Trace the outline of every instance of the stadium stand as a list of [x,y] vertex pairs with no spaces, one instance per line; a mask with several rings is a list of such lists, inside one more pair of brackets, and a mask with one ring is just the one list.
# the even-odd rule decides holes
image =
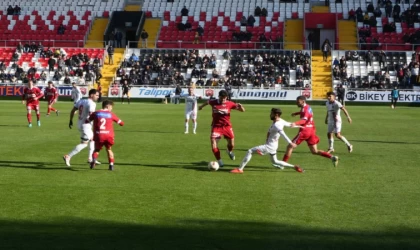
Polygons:
[[125,55],[125,59],[117,71],[116,78],[116,83],[127,79],[131,84],[154,85],[169,85],[178,84],[185,85],[191,82],[195,83],[200,86],[215,86],[222,85],[226,82],[230,82],[233,86],[254,87],[262,88],[279,87],[310,88],[311,67],[309,51],[269,50],[237,50],[227,51],[212,49],[200,50],[157,49],[153,50],[128,49]]

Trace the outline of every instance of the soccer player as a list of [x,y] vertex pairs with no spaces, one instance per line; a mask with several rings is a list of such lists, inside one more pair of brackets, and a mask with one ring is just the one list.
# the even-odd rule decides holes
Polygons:
[[95,167],[95,163],[98,157],[99,153],[103,146],[105,146],[108,155],[109,165],[109,170],[114,170],[114,155],[112,149],[111,149],[114,144],[114,135],[113,122],[115,122],[121,126],[125,123],[117,117],[112,111],[114,103],[109,100],[105,100],[102,104],[102,110],[97,111],[92,114],[88,117],[87,122],[89,123],[93,121],[94,135],[95,149],[91,159],[93,159],[90,164],[90,168],[92,169]]
[[327,135],[329,142],[329,146],[328,153],[334,153],[334,143],[333,132],[337,138],[342,141],[346,144],[349,152],[352,153],[353,147],[344,136],[341,135],[342,119],[341,120],[340,110],[342,110],[346,116],[349,123],[350,123],[351,125],[352,121],[348,112],[340,102],[336,100],[336,96],[334,92],[328,92],[327,95],[328,101],[326,102],[327,112],[325,122],[328,126],[328,130]]
[[38,126],[41,126],[40,117],[39,103],[39,99],[43,97],[44,95],[39,88],[34,86],[33,80],[29,80],[28,85],[28,87],[25,87],[23,91],[22,101],[22,105],[26,103],[27,113],[28,127],[31,128],[32,126],[32,120],[31,111],[34,110],[36,111],[37,123]]
[[270,118],[273,122],[268,131],[266,141],[264,145],[257,146],[249,149],[246,155],[241,162],[240,167],[233,170],[230,172],[237,174],[243,173],[244,168],[251,159],[252,158],[252,154],[257,153],[260,155],[264,155],[269,154],[273,166],[282,169],[286,167],[294,168],[297,172],[303,173],[305,171],[297,165],[293,165],[283,161],[279,161],[277,158],[278,141],[281,136],[286,140],[291,147],[296,147],[296,144],[293,143],[286,134],[283,129],[285,126],[289,127],[293,127],[292,124],[280,118],[282,113],[281,109],[271,108]]
[[48,82],[48,86],[45,90],[45,96],[48,102],[47,116],[49,116],[51,111],[57,112],[56,113],[57,117],[58,116],[60,111],[54,108],[53,109],[53,104],[57,101],[58,97],[58,92],[56,88],[54,86],[52,81],[50,81]]
[[228,94],[226,90],[219,90],[219,99],[211,100],[199,106],[199,110],[201,110],[208,105],[212,106],[212,118],[213,116],[212,124],[211,137],[210,137],[213,154],[218,161],[220,168],[224,165],[220,155],[220,151],[218,147],[218,143],[222,136],[227,140],[227,151],[229,156],[231,160],[235,160],[235,156],[233,151],[234,145],[234,134],[230,120],[230,113],[231,109],[234,109],[244,113],[245,109],[242,104],[229,101],[227,101]]
[[82,100],[82,94],[78,86],[77,87],[75,82],[73,82],[72,85],[71,99],[74,103],[74,106],[81,98]]
[[[292,142],[299,146],[305,140],[312,154],[319,155],[331,159],[334,165],[337,166],[339,160],[338,156],[334,156],[327,152],[317,149],[317,145],[319,142],[319,138],[316,134],[316,130],[315,125],[313,118],[313,112],[310,106],[306,102],[306,97],[302,96],[298,96],[296,100],[297,106],[301,108],[301,110],[292,114],[292,116],[300,115],[301,119],[293,124],[295,126],[302,126],[298,134],[292,141]],[[294,147],[289,144],[283,157],[283,161],[288,162],[289,159],[293,151]]]
[[180,97],[186,99],[185,114],[185,134],[189,134],[189,121],[191,117],[191,119],[193,123],[193,134],[196,134],[197,124],[197,100],[202,98],[200,97],[202,96],[196,96],[194,92],[194,86],[190,86],[188,89],[188,94],[181,94]]
[[124,104],[124,96],[128,96],[127,97],[128,104],[130,104],[130,95],[131,97],[130,92],[131,87],[128,83],[127,80],[124,80],[122,86],[122,96],[121,103]]
[[396,106],[399,96],[399,91],[396,85],[393,90],[391,92],[391,107],[392,109],[396,108]]
[[86,123],[86,119],[95,111],[96,107],[96,102],[99,97],[99,93],[96,89],[92,89],[89,91],[89,95],[88,99],[82,99],[77,102],[71,111],[70,114],[69,128],[71,129],[73,125],[73,118],[76,111],[78,110],[79,114],[78,119],[78,127],[80,134],[81,142],[67,155],[63,156],[63,161],[64,159],[66,165],[70,167],[70,159],[75,155],[88,146],[89,148],[88,163],[92,162],[92,156],[95,146],[93,140],[92,123]]

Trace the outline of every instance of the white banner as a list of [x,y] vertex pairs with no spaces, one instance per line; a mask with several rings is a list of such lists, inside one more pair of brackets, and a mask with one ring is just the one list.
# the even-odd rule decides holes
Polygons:
[[[350,91],[346,92],[345,96],[345,100],[347,101],[354,102],[390,102],[391,100],[391,91],[389,90],[387,91]],[[399,94],[398,102],[412,103],[416,103],[420,102],[420,92],[406,91],[400,91]]]
[[[311,90],[284,90],[262,89],[232,89],[232,100],[283,100],[290,101],[295,100],[298,96],[302,95],[306,96],[308,100],[311,100]],[[169,95],[173,95],[175,88],[164,88],[142,87],[131,87],[130,93],[132,98],[159,98],[161,99]],[[196,88],[194,94],[208,98],[212,96],[217,97],[219,92],[219,91],[223,89],[204,89]],[[119,87],[109,87],[109,97],[121,97],[122,93],[122,89]],[[182,88],[182,93],[188,93],[188,88]]]

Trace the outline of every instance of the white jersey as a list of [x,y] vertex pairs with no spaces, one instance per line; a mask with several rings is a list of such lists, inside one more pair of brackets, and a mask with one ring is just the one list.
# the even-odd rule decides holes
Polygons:
[[200,96],[184,94],[179,97],[185,98],[186,101],[185,112],[188,113],[192,111],[195,112],[197,112],[197,100],[202,97],[200,97]]
[[278,141],[281,135],[288,143],[291,143],[291,141],[288,137],[283,130],[285,126],[290,127],[291,125],[292,124],[282,119],[278,120],[280,121],[273,122],[273,123],[270,128],[269,128],[267,137],[266,146],[271,152],[271,153],[275,153],[278,147]]
[[82,94],[79,88],[79,87],[76,86],[72,88],[71,97],[73,100],[75,104],[81,99],[82,99]]
[[341,117],[340,112],[342,107],[343,107],[341,103],[336,100],[332,103],[331,104],[328,100],[326,103],[327,110],[328,114],[328,123],[329,123],[333,124],[337,122],[341,122]]
[[79,127],[79,128],[82,127],[83,124],[85,124],[86,120],[90,115],[91,113],[95,112],[96,108],[96,103],[90,99],[81,99],[76,103],[74,107],[78,109],[79,113],[78,121]]

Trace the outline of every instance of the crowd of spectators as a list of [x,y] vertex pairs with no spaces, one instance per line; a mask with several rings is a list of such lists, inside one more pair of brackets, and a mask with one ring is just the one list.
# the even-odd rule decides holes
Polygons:
[[6,11],[7,13],[7,15],[19,15],[21,14],[21,10],[20,6],[16,5],[14,6],[16,7],[12,7],[12,5],[9,5],[9,6]]
[[[406,60],[401,60],[400,58],[392,59],[392,52],[384,52],[386,51],[374,52],[368,51],[362,55],[355,51],[347,51],[340,59],[335,58],[333,62],[333,74],[334,80],[338,80],[341,84],[349,87],[350,88],[360,88],[376,90],[377,89],[390,89],[396,86],[401,89],[410,89],[415,85],[420,85],[419,70],[419,64],[420,54],[415,52],[412,56],[410,63],[406,64]],[[373,71],[367,71],[367,75],[363,76],[351,74],[347,76],[348,61],[356,62],[365,61],[367,67],[371,67],[374,61],[378,62],[379,66],[379,70]],[[391,77],[395,75],[395,79]]]
[[[126,80],[129,85],[189,85],[192,81],[198,86],[223,86],[227,84],[234,87],[245,86],[250,83],[255,87],[274,87],[275,84],[280,84],[286,87],[290,87],[290,70],[296,70],[296,87],[306,88],[310,88],[309,84],[305,86],[304,80],[310,80],[311,74],[310,55],[301,51],[295,51],[287,54],[279,53],[275,53],[271,54],[265,51],[259,51],[255,52],[251,51],[241,52],[233,51],[233,56],[230,52],[225,51],[222,58],[231,62],[226,72],[220,72],[216,66],[217,60],[217,56],[213,54],[209,55],[205,54],[203,55],[197,50],[173,51],[169,50],[163,52],[161,51],[145,53],[147,55],[139,56],[133,53],[128,60],[124,60],[118,69],[116,74],[124,83]],[[189,79],[185,79],[187,70],[191,72]]]
[[[93,85],[94,82],[99,83],[99,81],[102,77],[101,70],[102,61],[98,58],[91,58],[85,53],[74,54],[74,55],[68,57],[66,51],[62,48],[53,49],[49,47],[45,49],[42,43],[37,44],[33,43],[25,43],[25,45],[19,43],[12,57],[12,64],[11,69],[8,70],[8,65],[0,61],[0,82],[7,82],[16,83],[19,81],[26,83],[30,80],[35,81],[45,81],[49,80],[58,81],[63,81],[64,84],[71,84],[73,77],[78,77],[78,84],[82,84]],[[25,53],[39,53],[39,57],[47,59],[48,68],[37,68],[33,66],[25,70],[19,63],[19,58]],[[51,76],[49,72],[53,72]]]

